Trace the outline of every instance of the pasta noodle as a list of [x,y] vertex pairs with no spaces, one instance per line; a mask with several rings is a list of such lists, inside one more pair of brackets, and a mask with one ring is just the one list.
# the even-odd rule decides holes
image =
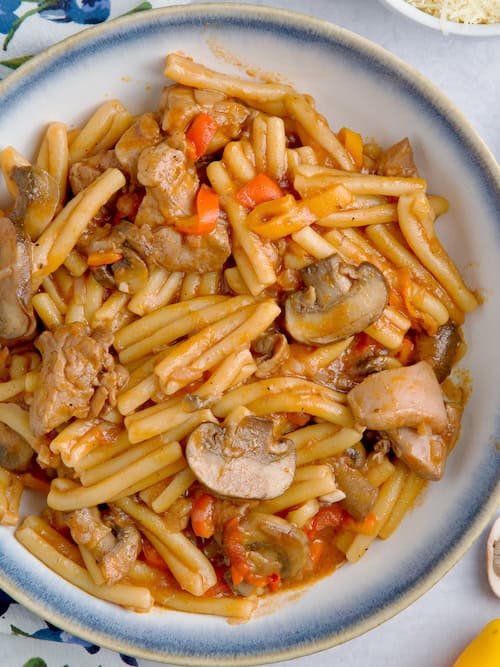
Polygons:
[[[443,384],[464,349],[460,325],[479,302],[438,239],[437,217],[448,212],[448,200],[426,192],[433,185],[417,172],[408,138],[384,149],[349,127],[333,129],[310,96],[283,84],[248,80],[216,72],[176,53],[168,55],[164,73],[174,81],[163,90],[159,107],[133,117],[118,99],[106,101],[75,131],[58,121],[46,126],[33,163],[9,146],[0,151],[0,167],[11,199],[0,222],[0,283],[6,279],[7,319],[0,314],[0,525],[15,526],[17,540],[54,572],[93,596],[143,613],[156,605],[183,612],[211,614],[246,622],[260,606],[260,597],[328,575],[342,562],[356,563],[375,540],[388,539],[411,509],[428,480],[440,480],[460,426],[462,405],[448,399]],[[46,497],[43,514],[23,516],[23,490]]]

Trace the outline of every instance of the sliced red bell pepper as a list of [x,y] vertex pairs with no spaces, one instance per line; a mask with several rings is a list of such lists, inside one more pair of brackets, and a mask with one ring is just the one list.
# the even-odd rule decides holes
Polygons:
[[205,154],[211,141],[215,135],[219,126],[215,118],[206,113],[199,113],[191,123],[186,133],[186,138],[188,143],[187,152],[187,157],[192,160],[196,161]]
[[249,181],[237,191],[236,198],[239,203],[248,208],[253,208],[258,204],[280,198],[284,194],[279,185],[264,173],[260,173]]
[[215,531],[215,499],[211,494],[204,493],[194,500],[190,514],[191,524],[194,533],[197,537],[206,538],[212,537]]

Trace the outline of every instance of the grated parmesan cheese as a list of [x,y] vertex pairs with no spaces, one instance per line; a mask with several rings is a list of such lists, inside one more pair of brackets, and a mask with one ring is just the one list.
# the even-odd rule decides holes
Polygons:
[[407,0],[408,3],[425,12],[440,19],[443,22],[447,20],[459,23],[470,24],[487,24],[500,23],[500,0]]

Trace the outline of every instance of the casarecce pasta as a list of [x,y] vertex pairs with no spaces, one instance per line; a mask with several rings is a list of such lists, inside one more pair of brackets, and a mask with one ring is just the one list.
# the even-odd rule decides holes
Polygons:
[[[437,218],[449,209],[445,198],[427,192],[431,185],[418,173],[408,138],[384,149],[349,127],[334,131],[310,98],[286,85],[245,80],[214,72],[177,53],[167,56],[165,74],[173,81],[162,92],[159,107],[134,117],[118,99],[99,106],[83,127],[69,131],[63,122],[49,123],[33,162],[9,146],[0,153],[0,164],[11,200],[0,223],[0,523],[16,527],[16,538],[47,566],[92,595],[144,613],[156,605],[187,612],[213,614],[247,620],[258,609],[260,596],[316,580],[345,562],[357,562],[376,538],[387,539],[397,528],[428,480],[439,480],[459,431],[462,405],[447,397],[447,379],[464,347],[459,325],[479,303],[439,240]],[[23,489],[46,495],[47,508],[38,516],[19,516]]]

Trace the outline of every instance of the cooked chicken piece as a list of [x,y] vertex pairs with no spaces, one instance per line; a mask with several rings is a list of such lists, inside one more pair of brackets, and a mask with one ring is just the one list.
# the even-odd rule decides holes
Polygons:
[[411,366],[391,369],[372,374],[351,390],[347,397],[348,403],[358,424],[374,430],[386,430],[404,427],[417,428],[424,425],[430,426],[435,433],[441,432],[447,425],[447,415],[440,386],[430,365],[423,361]]
[[[188,216],[194,213],[194,204],[199,182],[194,163],[190,162],[182,152],[171,147],[164,142],[158,145],[147,148],[141,152],[137,166],[137,177],[139,182],[147,188],[147,193],[138,210],[135,221],[137,225],[150,224],[159,222],[158,211],[161,215],[163,223],[171,221],[177,217]],[[153,209],[154,219],[150,218]]]
[[170,145],[184,151],[186,147],[185,133],[192,120],[200,113],[206,113],[213,117],[218,124],[218,131],[212,143],[219,149],[231,140],[239,137],[243,126],[249,115],[249,110],[243,105],[231,98],[227,98],[223,93],[207,90],[195,90],[182,85],[175,84],[164,88],[160,102],[160,113],[163,113],[162,130],[167,133]]
[[414,177],[418,176],[418,172],[414,162],[412,148],[408,138],[404,139],[392,146],[381,154],[377,161],[376,169],[376,173],[383,176],[396,177]]
[[36,322],[31,304],[32,293],[31,276],[31,257],[29,243],[22,231],[18,228],[7,218],[3,217],[0,221],[0,344],[11,345],[32,337],[36,328]]
[[461,408],[452,404],[446,404],[447,424],[445,430],[441,433],[435,434],[429,429],[425,432],[421,433],[411,428],[401,428],[387,431],[387,435],[390,439],[396,456],[423,478],[431,480],[439,480],[443,476],[447,457],[458,437],[460,426]]
[[137,167],[140,154],[145,149],[155,145],[159,142],[161,138],[159,126],[152,113],[146,113],[141,116],[122,136],[117,143],[114,150],[117,158],[123,170],[132,177],[135,182],[137,179]]
[[92,183],[103,173],[109,168],[122,168],[117,158],[114,150],[108,150],[74,163],[70,168],[69,177],[72,192],[75,195],[86,188]]
[[33,434],[37,436],[49,432],[72,417],[85,418],[89,415],[91,403],[95,391],[106,372],[113,372],[115,367],[114,358],[107,352],[112,340],[112,333],[103,329],[97,329],[91,336],[86,326],[81,323],[73,323],[60,326],[53,332],[46,331],[36,340],[36,346],[42,354],[41,379],[35,391],[30,409],[30,424]]
[[192,271],[200,273],[220,270],[231,252],[229,237],[226,224],[220,220],[215,229],[211,232],[202,236],[192,236],[181,234],[172,227],[168,226],[159,227],[153,230],[147,225],[140,228],[129,229],[127,233],[127,240],[136,251],[149,262],[160,265],[171,271],[191,272]]

